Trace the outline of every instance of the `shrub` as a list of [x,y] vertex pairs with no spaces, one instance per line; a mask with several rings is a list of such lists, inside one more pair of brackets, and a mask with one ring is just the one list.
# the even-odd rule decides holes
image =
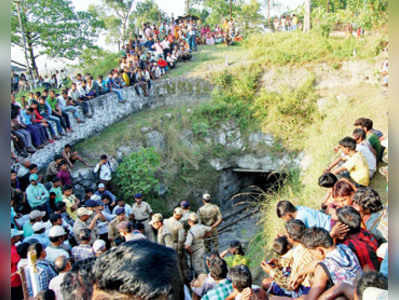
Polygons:
[[126,158],[123,161],[118,167],[116,171],[116,175],[113,180],[118,189],[120,196],[126,201],[132,198],[133,194],[139,192],[148,195],[153,193],[159,186],[159,181],[156,177],[155,174],[160,164],[160,155],[152,148],[143,148],[142,150],[132,153]]

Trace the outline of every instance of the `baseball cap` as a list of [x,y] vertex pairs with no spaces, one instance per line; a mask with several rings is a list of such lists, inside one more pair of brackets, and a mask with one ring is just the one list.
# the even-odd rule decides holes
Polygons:
[[388,300],[388,290],[386,290],[374,287],[367,287],[364,291],[362,297],[362,299],[369,300],[373,299],[374,300]]
[[202,199],[208,201],[211,199],[211,195],[209,193],[205,193],[204,195],[203,193]]
[[88,216],[92,215],[92,211],[88,209],[85,207],[82,207],[78,208],[76,212],[78,217],[85,216],[83,215],[88,215]]
[[163,218],[161,214],[159,213],[155,213],[157,214],[152,215],[151,221],[148,223],[151,225],[155,223],[155,222],[159,222],[163,221]]
[[11,231],[11,238],[18,236],[20,236],[24,234],[24,231],[17,230],[16,228],[12,228]]
[[180,207],[181,206],[186,209],[190,206],[189,202],[184,200],[185,201],[181,201],[180,203]]
[[135,196],[135,198],[140,199],[143,197],[142,193],[136,193]]
[[47,227],[46,226],[42,221],[39,222],[35,222],[37,223],[33,224],[32,228],[33,232],[37,232]]
[[105,187],[104,183],[99,183],[98,186],[98,188],[105,188]]
[[192,221],[197,222],[199,219],[198,215],[195,213],[191,213],[188,217],[188,219]]
[[177,206],[174,210],[174,214],[180,215],[184,215],[182,214],[184,213],[182,208],[178,207]]
[[30,220],[33,220],[39,217],[44,217],[46,213],[47,212],[36,210],[34,210],[30,212],[29,217]]
[[100,251],[105,249],[106,245],[104,240],[100,239],[99,239],[94,242],[92,247],[94,252],[100,252]]
[[101,196],[97,195],[98,194],[93,194],[90,198],[90,200],[92,200],[96,201],[101,200]]
[[59,225],[56,225],[52,227],[49,231],[49,237],[57,237],[64,236],[66,233],[63,227]]
[[117,208],[115,213],[117,214],[115,215],[120,215],[124,213],[125,213],[125,209],[120,207],[118,208]]
[[93,208],[97,206],[97,202],[94,200],[90,199],[85,202],[85,206],[88,207]]
[[37,181],[39,177],[38,176],[37,174],[32,174],[29,176],[29,180],[30,182],[33,181]]

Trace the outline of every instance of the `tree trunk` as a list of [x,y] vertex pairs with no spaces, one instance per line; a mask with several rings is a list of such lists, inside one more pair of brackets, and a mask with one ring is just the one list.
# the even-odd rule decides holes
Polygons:
[[27,40],[28,50],[31,62],[31,66],[33,70],[35,78],[39,78],[38,68],[36,62],[36,58],[34,54],[34,51],[31,39],[31,33],[28,31],[26,34]]
[[304,22],[304,26],[303,28],[304,32],[309,32],[311,27],[311,0],[305,0],[305,11]]
[[185,0],[185,14],[188,14],[190,9],[190,0]]
[[268,25],[271,26],[271,18],[270,20],[271,14],[271,0],[267,0],[267,17]]

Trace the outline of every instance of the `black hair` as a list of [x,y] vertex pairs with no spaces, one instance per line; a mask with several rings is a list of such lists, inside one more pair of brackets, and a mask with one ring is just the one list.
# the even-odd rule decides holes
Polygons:
[[50,216],[50,218],[49,218],[51,223],[53,224],[58,220],[61,218],[62,218],[60,214],[54,213],[53,212]]
[[360,231],[361,221],[361,217],[358,211],[352,207],[350,206],[344,206],[344,207],[337,209],[337,216],[339,221],[349,227],[349,233],[355,233]]
[[94,264],[94,274],[97,288],[108,293],[117,292],[126,295],[140,297],[144,299],[157,299],[163,297],[170,300],[183,300],[184,296],[183,281],[177,258],[176,252],[172,249],[143,239],[144,240],[129,241],[111,249],[98,258]]
[[352,133],[352,135],[353,135],[355,139],[359,139],[359,137],[362,141],[366,139],[366,133],[363,129],[359,128],[355,128]]
[[339,141],[339,145],[340,145],[345,148],[347,148],[353,151],[354,150],[356,150],[356,142],[354,138],[346,136],[348,137],[345,137]]
[[239,255],[245,255],[244,250],[243,250],[241,242],[237,240],[234,240],[230,242],[230,247],[232,248],[236,248],[238,252]]
[[295,241],[298,242],[300,242],[304,232],[306,228],[305,224],[300,220],[298,219],[293,219],[288,221],[287,221],[285,225],[285,228],[289,237]]
[[107,159],[107,155],[106,154],[102,154],[100,157],[100,160],[104,160]]
[[333,240],[330,235],[328,231],[322,228],[314,227],[310,227],[312,228],[307,228],[304,233],[301,240],[305,247],[311,249],[313,249],[317,247],[329,248],[333,246],[334,244]]
[[21,258],[26,259],[27,257],[28,249],[30,245],[29,243],[25,242],[24,242],[19,245],[18,244],[17,251],[18,254]]
[[369,271],[371,272],[364,272],[358,280],[356,284],[356,295],[357,293],[359,299],[362,300],[362,297],[365,290],[369,287],[373,287],[385,290],[388,290],[388,281],[387,277],[382,274],[382,273],[374,271]]
[[318,185],[325,188],[332,188],[334,185],[338,180],[336,176],[332,173],[328,172],[320,176],[318,180]]
[[63,191],[64,192],[68,190],[73,189],[72,185],[67,185],[69,184],[65,185],[64,184]]
[[383,205],[381,199],[379,195],[374,189],[367,187],[359,187],[354,194],[353,198],[353,202],[360,206],[366,211],[370,213],[374,213],[379,211],[383,209]]
[[288,252],[289,248],[290,245],[286,236],[281,236],[277,238],[273,241],[272,250],[275,252],[279,255],[283,255]]
[[69,144],[67,144],[64,146],[64,150],[66,148],[71,148],[73,147]]
[[80,241],[90,241],[91,237],[91,230],[87,228],[84,228],[80,230],[78,234],[78,237]]
[[31,171],[32,170],[38,167],[36,164],[32,163],[33,164],[29,165],[28,169]]
[[229,273],[229,276],[231,280],[234,287],[241,293],[244,289],[252,286],[252,277],[251,273],[249,269],[246,265],[239,265],[237,266],[232,268]]
[[209,262],[209,266],[210,276],[215,280],[221,280],[226,278],[228,271],[227,265],[225,261],[225,260],[218,256],[213,256],[207,261]]
[[56,296],[54,291],[50,289],[46,289],[48,290],[43,290],[38,293],[35,297],[34,300],[56,300]]
[[368,131],[372,129],[373,127],[373,121],[371,119],[365,118],[360,118],[358,119],[354,122],[354,126],[358,126],[365,127],[367,130]]
[[293,213],[297,211],[296,207],[290,202],[285,200],[284,201],[280,201],[277,203],[276,210],[277,216],[280,218],[284,216],[288,213]]
[[93,266],[96,260],[96,257],[91,257],[93,258],[84,259],[74,263],[72,266],[72,270],[66,273],[60,286],[62,295],[64,300],[72,300],[91,299],[93,286],[95,282],[93,271]]
[[63,209],[66,205],[64,202],[58,202],[56,203],[55,204],[55,210],[58,211]]
[[145,229],[144,224],[140,222],[136,222],[135,224],[134,222],[133,228],[134,230],[138,230],[141,231]]
[[61,159],[63,159],[63,156],[58,154],[56,156],[55,154],[54,161]]
[[36,257],[39,258],[43,251],[43,247],[41,243],[34,243],[30,245],[29,244],[28,251],[29,252],[34,250],[35,252],[36,250]]

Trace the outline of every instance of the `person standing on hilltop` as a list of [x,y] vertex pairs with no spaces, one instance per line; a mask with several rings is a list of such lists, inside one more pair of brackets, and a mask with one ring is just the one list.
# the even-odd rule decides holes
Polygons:
[[217,205],[210,203],[211,199],[211,195],[207,193],[203,195],[202,199],[204,206],[200,207],[197,213],[200,219],[201,223],[207,226],[211,226],[211,234],[209,238],[205,242],[206,251],[210,252],[213,250],[218,250],[218,244],[219,246],[217,228],[221,223],[223,219],[220,209]]

